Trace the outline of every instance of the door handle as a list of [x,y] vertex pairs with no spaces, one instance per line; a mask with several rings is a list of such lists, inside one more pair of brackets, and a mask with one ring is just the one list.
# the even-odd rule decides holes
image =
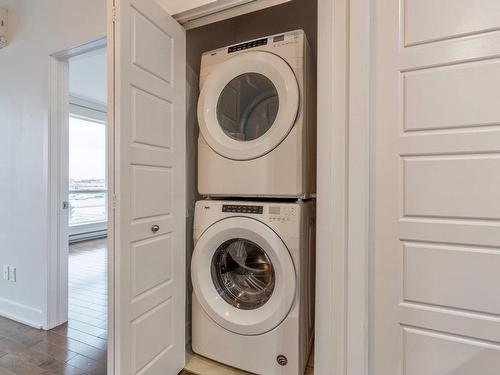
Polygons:
[[151,228],[151,230],[153,233],[157,233],[160,229],[159,225],[155,225],[157,224],[153,225]]

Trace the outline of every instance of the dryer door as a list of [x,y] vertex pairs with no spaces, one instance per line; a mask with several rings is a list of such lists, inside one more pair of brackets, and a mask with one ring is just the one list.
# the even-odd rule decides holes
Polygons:
[[248,160],[257,158],[270,152],[283,141],[295,123],[299,107],[299,90],[296,78],[290,66],[281,58],[271,53],[260,51],[247,51],[239,54],[222,63],[208,75],[201,91],[198,104],[198,120],[201,133],[205,140],[214,151],[227,158],[235,160]]
[[263,223],[250,218],[234,217],[216,222],[204,232],[196,244],[191,265],[191,272],[194,292],[205,312],[220,326],[235,333],[245,335],[255,335],[262,334],[273,329],[285,319],[293,304],[296,287],[296,278],[294,265],[288,250],[276,233]]

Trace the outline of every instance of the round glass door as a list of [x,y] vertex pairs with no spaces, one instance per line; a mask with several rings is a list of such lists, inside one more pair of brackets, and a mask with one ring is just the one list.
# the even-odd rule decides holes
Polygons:
[[283,321],[292,307],[296,291],[296,281],[295,270],[292,258],[281,238],[270,228],[262,222],[247,217],[233,217],[218,221],[205,230],[196,243],[191,262],[191,274],[193,289],[198,302],[209,317],[223,328],[242,335],[258,335],[273,329]]
[[198,103],[198,121],[201,134],[209,146],[221,156],[234,160],[249,160],[258,158],[270,152],[284,140],[294,125],[299,109],[299,86],[293,70],[283,59],[271,53],[262,51],[250,51],[238,54],[219,64],[211,71],[203,82]]
[[217,119],[225,134],[231,138],[240,141],[251,141],[260,137],[266,133],[272,126],[276,118],[279,107],[279,97],[275,86],[267,77],[261,74],[251,72],[240,75],[229,82],[222,91],[217,104]]
[[212,280],[219,294],[226,302],[239,309],[250,310],[256,309],[264,305],[270,298],[273,292],[275,283],[275,275],[272,263],[265,251],[258,245],[246,239],[238,238],[224,242],[216,251],[212,260],[211,270]]

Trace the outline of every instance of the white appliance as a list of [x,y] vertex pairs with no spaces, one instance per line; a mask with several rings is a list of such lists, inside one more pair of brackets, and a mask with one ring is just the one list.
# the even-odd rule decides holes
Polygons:
[[279,374],[296,375],[304,373],[313,338],[314,254],[315,243],[314,203],[272,203],[208,200],[197,202],[195,210],[194,233],[195,248],[192,259],[191,272],[193,288],[192,303],[192,345],[194,352],[217,361],[254,373],[269,375]]
[[203,196],[293,197],[308,197],[315,193],[315,165],[316,109],[315,66],[304,31],[299,30],[262,38],[204,53],[201,60],[200,93],[198,104],[198,120],[200,131],[198,143],[198,191]]

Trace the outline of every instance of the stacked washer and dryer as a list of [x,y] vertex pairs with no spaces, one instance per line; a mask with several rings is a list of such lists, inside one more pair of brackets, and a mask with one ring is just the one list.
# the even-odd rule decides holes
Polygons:
[[314,309],[315,223],[315,145],[315,69],[309,45],[303,31],[299,30],[262,38],[204,53],[201,60],[200,91],[198,106],[198,120],[200,131],[198,143],[198,191],[206,199],[196,202],[194,228],[194,250],[191,265],[193,290],[192,301],[192,345],[194,352],[220,362],[257,374],[303,374],[312,345]]

